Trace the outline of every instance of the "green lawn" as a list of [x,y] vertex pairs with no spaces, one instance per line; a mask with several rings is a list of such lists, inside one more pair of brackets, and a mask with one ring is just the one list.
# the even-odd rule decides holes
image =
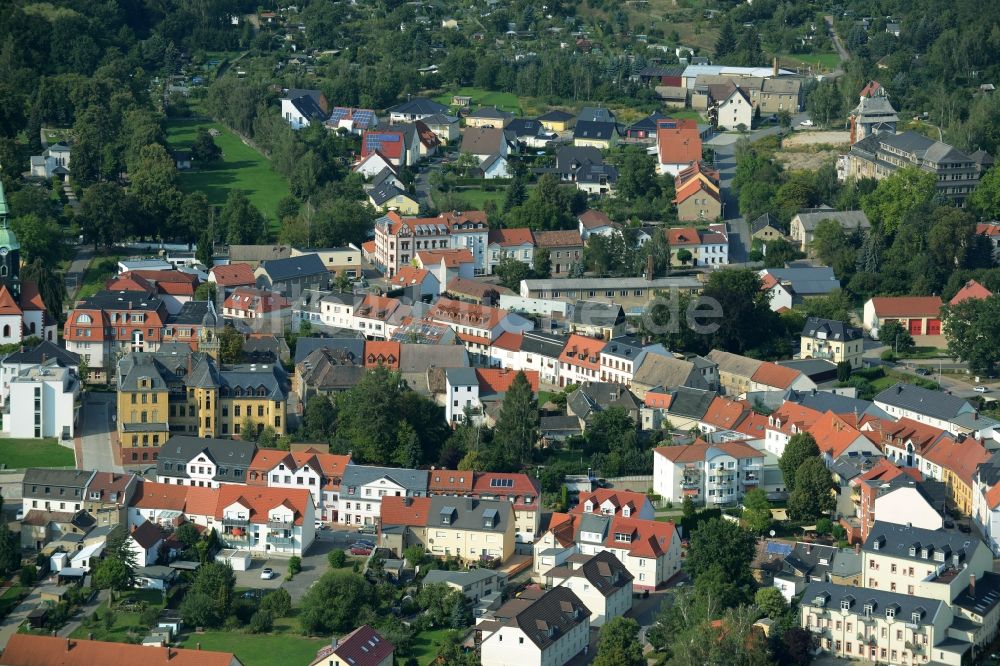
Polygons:
[[470,209],[479,210],[483,210],[487,201],[494,201],[498,206],[502,206],[506,194],[503,188],[493,191],[488,191],[476,188],[477,189],[458,189],[454,190],[455,195],[459,198],[468,203]]
[[214,630],[199,634],[193,633],[186,634],[182,647],[193,648],[199,643],[203,650],[231,652],[246,666],[269,666],[276,663],[299,664],[308,664],[314,660],[319,649],[329,643],[328,639],[303,637],[298,632],[298,625],[296,621],[288,618],[282,618],[275,621],[275,632],[260,635]]
[[[116,608],[114,615],[114,623],[109,630],[103,621],[107,611],[107,601],[101,603],[96,612],[98,621],[90,625],[82,624],[70,636],[74,638],[87,638],[92,633],[95,640],[114,642],[127,642],[130,634],[144,636],[149,632],[149,627],[141,622],[141,613],[125,612]],[[146,602],[151,606],[162,608],[162,594],[154,590],[140,590],[127,595]]]
[[808,65],[817,66],[828,70],[832,70],[836,69],[840,62],[839,56],[835,53],[824,53],[820,54],[791,54],[780,56],[782,62],[786,61],[798,61]]
[[97,258],[93,259],[84,274],[80,285],[74,300],[83,299],[93,295],[99,291],[103,290],[105,285],[108,280],[116,275],[117,271],[117,264],[121,257],[115,257]]
[[31,467],[75,467],[75,457],[73,449],[60,446],[55,439],[0,439],[0,463],[8,469],[23,469]]
[[22,600],[27,594],[27,590],[16,582],[0,596],[0,618],[6,617]]
[[521,113],[521,106],[519,98],[511,93],[498,92],[472,87],[464,87],[432,98],[439,103],[450,106],[453,96],[458,95],[471,97],[473,107],[484,106],[494,107],[520,115]]
[[444,642],[445,637],[449,635],[453,630],[447,628],[421,632],[414,638],[412,647],[411,654],[404,656],[415,658],[420,666],[427,666],[435,659],[441,646]]
[[663,111],[668,117],[678,119],[692,119],[702,123],[702,117],[699,112],[691,109],[667,109]]
[[259,152],[243,143],[237,136],[220,124],[207,120],[181,119],[169,119],[167,125],[168,142],[175,149],[191,147],[199,128],[215,128],[222,133],[214,139],[222,151],[223,157],[218,163],[180,173],[181,188],[185,191],[203,191],[212,204],[223,205],[231,189],[239,189],[246,192],[252,203],[266,215],[273,225],[277,225],[277,206],[279,201],[290,193],[287,181],[271,167],[269,160]]

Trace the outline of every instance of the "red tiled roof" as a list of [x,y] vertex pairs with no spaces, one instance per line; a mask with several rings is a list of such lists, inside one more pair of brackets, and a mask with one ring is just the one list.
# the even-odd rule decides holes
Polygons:
[[[502,368],[490,368],[488,369],[475,369],[476,375],[479,381],[480,393],[484,392],[501,393],[506,393],[518,372],[513,370]],[[539,375],[538,371],[530,371],[523,371],[533,393],[538,393]]]
[[413,285],[422,285],[424,281],[431,273],[425,269],[421,269],[411,266],[402,266],[390,280],[391,284],[398,287],[403,287]]
[[973,484],[973,478],[979,465],[990,459],[991,455],[979,441],[971,437],[967,437],[961,441],[948,437],[940,439],[922,454],[924,458],[950,471],[963,482],[971,488]]
[[897,446],[904,442],[909,441],[914,444],[916,449],[921,453],[940,438],[947,434],[944,430],[905,417],[899,419],[894,423],[887,424],[882,431],[883,435],[893,440],[893,444]]
[[283,463],[292,470],[296,470],[308,465],[312,468],[318,470],[326,479],[328,488],[338,486],[346,466],[351,463],[351,456],[319,452],[312,450],[289,452],[276,449],[259,449],[255,454],[249,468],[249,472],[254,472],[264,477],[260,480],[266,485],[266,475],[280,463]]
[[681,188],[677,189],[673,203],[681,203],[685,201],[689,198],[699,193],[704,193],[711,197],[717,201],[721,200],[718,190],[712,188],[700,179],[693,179],[684,184]]
[[5,666],[110,666],[114,664],[141,664],[166,663],[172,666],[229,666],[240,663],[232,653],[171,647],[156,647],[133,644],[16,633],[9,640],[0,660]]
[[574,537],[576,520],[576,516],[567,513],[553,512],[550,518],[549,529],[552,533],[556,541],[563,547],[568,547],[574,543]]
[[504,331],[492,344],[493,347],[511,351],[520,351],[523,340],[523,334],[508,331]]
[[375,254],[377,249],[377,245],[376,241],[373,240],[362,243],[362,249],[363,253],[370,256]]
[[578,217],[578,221],[582,224],[585,229],[593,229],[608,226],[616,226],[608,216],[604,212],[593,209],[589,209],[583,213]]
[[148,481],[144,481],[139,484],[132,506],[138,508],[161,509],[183,511],[185,507],[188,487]]
[[748,416],[735,427],[734,430],[755,439],[765,437],[768,424],[768,420],[767,416],[753,412],[751,412]]
[[428,522],[431,498],[425,497],[409,497],[386,496],[381,499],[380,516],[382,525],[395,525],[424,526]]
[[813,436],[821,453],[825,453],[834,459],[842,455],[847,448],[864,435],[859,430],[851,425],[845,420],[831,411],[829,411],[816,421],[808,430]]
[[446,268],[454,268],[458,267],[463,263],[474,263],[474,258],[471,251],[465,248],[458,249],[455,248],[451,249],[423,250],[418,251],[415,256],[419,259],[421,264],[425,267],[432,266],[436,269],[444,259]]
[[145,293],[147,296],[151,296],[155,293],[155,289],[151,283],[143,277],[126,272],[111,278],[105,284],[105,289],[115,291],[137,291]]
[[394,653],[394,645],[368,625],[362,625],[350,633],[340,638],[336,648],[330,647],[327,656],[322,656],[322,650],[316,661],[309,666],[317,666],[322,663],[329,663],[329,654],[336,655],[340,663],[352,666],[379,666]]
[[672,228],[667,230],[667,238],[668,242],[671,247],[698,245],[701,243],[701,237],[697,229],[693,227],[687,227],[685,228]]
[[[786,401],[768,417],[768,429],[782,432],[786,434],[792,434],[791,427],[794,423],[798,431],[805,431],[822,417],[822,413],[818,411],[793,402]],[[771,416],[774,420],[774,425],[770,425]]]
[[611,548],[622,548],[627,545],[616,541],[616,534],[630,534],[632,538],[628,548],[630,555],[637,557],[657,558],[668,553],[670,549],[675,543],[676,529],[673,523],[633,518],[626,518],[620,515],[613,517],[604,546]]
[[729,455],[738,458],[748,458],[763,457],[763,453],[742,441],[734,441],[714,444],[710,444],[699,439],[694,444],[662,447],[657,447],[654,452],[675,463],[682,463],[704,461],[708,448],[718,449]]
[[355,316],[382,321],[387,321],[401,304],[399,300],[369,293],[355,311]]
[[20,302],[20,306],[23,311],[44,311],[47,309],[40,293],[36,282],[27,280],[21,282]]
[[872,300],[876,316],[880,318],[913,317],[939,317],[942,302],[939,296],[899,296],[897,297],[873,297]]
[[950,305],[955,305],[969,299],[986,299],[993,295],[991,291],[986,288],[974,279],[970,279],[956,294],[949,302]]
[[184,512],[189,515],[206,516],[215,516],[218,502],[218,495],[216,489],[201,487],[189,487],[186,499]]
[[733,429],[747,417],[751,411],[750,406],[745,402],[732,400],[722,396],[717,396],[712,402],[700,422],[724,429]]
[[869,97],[875,94],[879,90],[881,89],[881,85],[875,80],[870,80],[865,86],[862,90],[860,94],[861,97]]
[[987,223],[977,223],[976,228],[976,234],[991,236],[1000,236],[1000,224],[993,222]]
[[489,231],[488,240],[490,245],[498,245],[504,247],[527,245],[534,245],[534,238],[531,229],[525,228],[516,228],[512,229],[495,229]]
[[541,248],[551,248],[581,246],[583,245],[578,229],[572,230],[536,231],[534,235],[537,246]]
[[675,178],[675,190],[680,190],[682,186],[694,180],[700,180],[697,176],[702,175],[718,186],[720,179],[720,174],[718,170],[707,166],[704,162],[698,161],[685,168],[680,171]]
[[[368,157],[372,152],[378,152],[387,158],[394,159],[400,159],[403,155],[406,140],[404,132],[398,131],[392,131],[385,129],[377,130],[366,130],[363,135],[362,140],[362,150],[361,154],[362,158]],[[377,149],[373,150],[368,139],[369,134],[390,135],[398,137],[398,141],[382,141],[376,142]]]
[[471,334],[467,334],[456,330],[455,335],[458,340],[464,343],[478,344],[484,346],[490,346],[491,342],[490,337],[478,336]]
[[246,287],[236,287],[225,301],[222,307],[243,312],[252,311],[259,313],[265,313],[283,310],[291,306],[291,302],[276,292]]
[[803,374],[799,371],[769,362],[764,362],[757,369],[751,378],[752,381],[763,385],[783,389],[790,388],[795,381]]
[[[535,480],[523,473],[475,473],[473,491],[477,495],[520,496],[529,495],[534,497],[536,506],[541,491]],[[501,480],[510,481],[510,485],[506,486],[494,485],[494,481]]]
[[696,122],[690,119],[668,119],[658,121],[656,134],[659,159],[660,164],[689,164],[702,159],[702,144]]
[[647,391],[644,397],[644,406],[652,408],[659,408],[668,409],[670,406],[672,401],[673,395],[667,392]]
[[381,365],[389,369],[398,369],[400,361],[400,343],[391,341],[366,341],[364,350],[365,356],[365,368],[373,368]]
[[474,486],[474,472],[442,469],[436,469],[430,471],[428,486],[429,491],[433,493],[439,493],[462,492],[471,493]]
[[462,325],[480,329],[492,330],[506,317],[507,312],[498,308],[475,304],[466,303],[459,301],[442,297],[437,302],[428,315],[430,319],[451,324]]
[[446,291],[451,294],[455,295],[459,295],[482,299],[492,292],[502,295],[504,294],[513,295],[513,291],[501,285],[488,284],[477,280],[458,277],[454,277],[446,284]]
[[228,264],[230,265],[214,266],[211,268],[210,272],[218,285],[223,287],[246,286],[254,285],[256,282],[252,268],[249,264],[243,263]]
[[586,503],[590,501],[593,505],[592,513],[601,514],[601,505],[610,500],[617,514],[621,508],[628,505],[635,511],[639,510],[649,501],[643,493],[630,491],[600,488],[588,493],[580,493],[579,502],[573,509],[571,513],[580,514],[584,513]]
[[595,370],[600,370],[599,355],[605,344],[604,341],[578,334],[571,334],[568,339],[559,358],[560,362]]
[[112,494],[118,493],[117,497],[114,501],[118,503],[123,503],[125,498],[122,494],[137,477],[130,473],[101,472],[97,471],[87,487],[88,498],[91,493],[99,492],[101,501],[110,502]]
[[0,315],[23,315],[23,312],[17,304],[13,297],[7,289],[6,285],[0,285]]
[[312,494],[306,489],[276,488],[225,484],[215,491],[219,495],[215,518],[221,521],[226,507],[238,502],[249,509],[249,520],[254,523],[266,524],[270,510],[288,502],[294,513],[294,524],[302,526],[307,507],[312,501]]
[[917,481],[923,480],[922,474],[916,468],[902,467],[898,467],[886,458],[879,458],[870,470],[865,472],[855,479],[851,481],[851,485],[858,485],[865,482],[872,481],[880,484],[896,478],[903,474],[907,474]]

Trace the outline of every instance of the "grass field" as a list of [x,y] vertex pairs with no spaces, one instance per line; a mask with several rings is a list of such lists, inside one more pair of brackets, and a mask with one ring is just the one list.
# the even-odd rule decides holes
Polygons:
[[8,469],[23,469],[31,467],[75,467],[75,457],[73,449],[61,446],[56,440],[51,439],[0,439],[0,463]]
[[501,189],[494,191],[487,191],[479,189],[454,190],[455,196],[468,203],[468,208],[476,210],[483,210],[487,201],[494,201],[498,206],[502,206],[505,196],[505,191]]
[[781,63],[796,61],[815,67],[819,67],[828,70],[832,70],[836,69],[840,62],[839,56],[835,53],[824,53],[820,54],[794,54],[780,55]]
[[269,666],[276,663],[299,664],[308,664],[314,660],[319,649],[330,642],[326,639],[305,637],[299,634],[297,621],[289,618],[275,619],[275,629],[273,633],[260,635],[215,630],[188,634],[180,647],[193,648],[199,643],[204,650],[231,652],[246,666]]
[[411,654],[406,656],[415,658],[420,666],[426,666],[432,663],[445,639],[453,630],[449,629],[439,629],[431,631],[424,631],[417,635],[413,642]]
[[167,124],[168,141],[173,149],[187,148],[191,146],[199,128],[215,128],[222,133],[214,139],[223,152],[222,160],[215,164],[180,173],[181,188],[186,192],[203,191],[211,204],[223,205],[231,189],[239,189],[246,192],[252,203],[266,215],[273,225],[277,225],[277,206],[279,201],[289,194],[288,182],[271,167],[269,160],[256,150],[246,145],[234,134],[220,124],[206,120],[182,119],[170,119]]
[[27,590],[16,582],[0,596],[0,618],[6,617],[22,600],[27,594]]
[[436,96],[432,98],[439,103],[450,106],[453,95],[458,95],[471,97],[473,106],[495,106],[500,109],[520,115],[521,111],[521,104],[517,96],[511,93],[498,92],[472,87],[465,87]]
[[111,257],[97,258],[93,259],[83,275],[82,282],[75,297],[77,299],[82,299],[91,296],[104,288],[105,283],[117,273],[117,263],[121,257]]

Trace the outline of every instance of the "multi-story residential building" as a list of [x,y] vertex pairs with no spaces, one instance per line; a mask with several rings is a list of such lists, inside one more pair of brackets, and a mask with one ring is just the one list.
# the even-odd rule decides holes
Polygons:
[[571,334],[567,340],[559,359],[560,367],[559,386],[563,387],[572,384],[585,384],[591,382],[599,381],[602,369],[600,359],[601,352],[605,345],[604,339],[597,339],[578,334]]
[[569,662],[588,647],[590,636],[590,610],[570,588],[560,586],[544,591],[526,591],[517,599],[513,599],[494,611],[492,619],[479,622],[475,628],[480,646],[480,661],[483,666],[506,666],[513,663],[525,666],[560,666]]
[[850,481],[859,530],[849,536],[852,541],[865,543],[875,522],[905,524],[928,530],[940,530],[943,526],[946,501],[945,489],[940,482],[924,478],[915,468],[901,468],[884,458],[880,458],[869,470]]
[[995,555],[1000,556],[1000,453],[996,453],[978,466],[973,478],[973,506],[971,515],[977,526]]
[[717,170],[707,168],[699,161],[679,173],[675,178],[675,197],[673,201],[677,207],[678,221],[713,221],[721,218],[723,214],[723,203],[720,188],[720,176]]
[[[487,272],[487,248],[489,231],[485,213],[478,211],[455,211],[443,213],[434,218],[404,217],[395,212],[391,211],[375,221],[375,237],[376,249],[374,262],[385,272],[387,277],[392,277],[402,266],[411,265],[420,250],[437,250],[453,248],[466,249],[471,253],[476,270],[482,273]],[[443,285],[447,280],[439,280]]]
[[653,488],[660,496],[674,502],[681,502],[685,496],[709,505],[724,505],[739,503],[747,491],[761,486],[765,454],[744,442],[735,441],[713,444],[700,441],[693,444],[681,446],[659,447],[654,450],[654,471]]
[[264,327],[273,326],[276,331],[283,331],[291,321],[292,311],[292,303],[280,294],[269,290],[241,287],[236,287],[223,302],[223,315],[228,318],[252,321]]
[[358,330],[369,340],[384,340],[390,338],[398,325],[402,322],[394,316],[403,305],[398,299],[369,294],[354,309],[351,329]]
[[848,157],[848,177],[884,179],[904,168],[915,168],[935,176],[938,194],[950,198],[961,206],[975,188],[984,170],[984,163],[974,155],[969,155],[947,144],[910,131],[897,134],[882,130],[855,142],[851,147]]
[[516,541],[527,543],[533,542],[538,537],[541,520],[541,490],[537,481],[523,473],[475,473],[471,495],[484,500],[502,500],[508,503],[514,512],[515,534]]
[[497,229],[489,231],[488,240],[488,256],[487,273],[492,274],[500,263],[505,259],[514,259],[532,268],[535,243],[534,235],[530,229],[521,228],[517,229]]
[[231,264],[213,266],[209,272],[208,282],[217,284],[217,288],[221,289],[224,297],[229,295],[234,288],[241,287],[256,287],[256,279],[253,265],[246,263],[229,263]]
[[638,338],[627,336],[610,339],[600,351],[600,381],[631,385],[635,371],[641,364],[647,353],[658,353],[664,355],[669,355],[668,350],[661,345],[644,345]]
[[330,282],[330,274],[319,255],[312,253],[285,258],[262,261],[254,272],[258,288],[276,291],[289,298],[297,298],[307,289],[328,289]]
[[623,616],[632,606],[632,575],[611,551],[603,551],[594,555],[577,554],[569,557],[564,565],[547,570],[544,575],[545,584],[550,587],[565,587],[573,590],[592,613],[591,625],[598,628],[613,618]]
[[514,513],[510,503],[502,500],[487,500],[469,497],[438,496],[426,497],[409,497],[393,496],[382,499],[380,520],[381,544],[399,553],[409,546],[420,545],[431,555],[444,558],[455,557],[466,563],[477,563],[487,560],[505,561],[514,553],[515,541]]
[[246,476],[246,482],[251,485],[263,485],[273,488],[307,488],[312,494],[318,520],[337,522],[341,481],[345,470],[351,463],[351,456],[309,451],[288,452],[271,449],[259,449],[254,456]]
[[908,419],[943,430],[948,430],[954,420],[959,419],[963,415],[976,413],[976,409],[965,399],[939,391],[926,389],[912,384],[900,382],[886,389],[875,396],[873,400],[875,405],[897,419]]
[[560,230],[556,231],[540,231],[534,232],[535,246],[540,250],[548,250],[551,264],[551,275],[555,277],[567,276],[574,267],[582,261],[584,243],[577,230]]
[[658,160],[657,173],[675,176],[702,159],[702,141],[700,132],[695,121],[688,119],[668,119],[657,120],[656,139]]
[[87,488],[93,480],[96,472],[84,470],[63,470],[40,468],[31,468],[26,470],[21,483],[22,495],[22,508],[26,516],[32,510],[44,511],[75,512],[83,510]]
[[790,222],[790,235],[792,240],[798,243],[802,252],[808,252],[811,248],[815,231],[821,222],[829,220],[834,222],[843,229],[846,234],[865,233],[872,227],[864,211],[859,210],[845,211],[838,211],[831,209],[810,209],[797,213]]
[[716,268],[728,264],[728,235],[724,224],[710,224],[707,230],[702,231],[693,227],[683,228],[671,228],[666,231],[667,238],[671,253],[671,265],[678,266],[684,265],[705,266]]
[[70,369],[79,376],[79,369],[80,359],[79,355],[69,352],[50,341],[46,340],[31,348],[22,348],[7,355],[0,361],[0,407],[5,406],[10,392],[10,382],[25,371],[55,361],[58,366]]
[[341,483],[338,523],[349,525],[376,525],[380,522],[382,500],[386,497],[400,497],[423,498],[427,496],[428,488],[428,471],[421,470],[354,465],[347,465],[344,470]]
[[56,437],[66,440],[73,440],[77,419],[81,382],[72,368],[63,367],[56,357],[37,366],[28,368],[10,380],[8,397],[3,412],[3,430],[11,437],[33,439]]
[[785,401],[767,417],[764,446],[766,451],[780,458],[790,440],[794,435],[808,431],[816,423],[822,418],[823,414],[817,411],[799,404]]
[[194,524],[214,528],[224,547],[250,551],[255,557],[302,556],[309,548],[315,539],[315,517],[312,495],[308,490],[224,484],[214,491],[204,488],[188,488],[188,499],[185,506],[185,513]]
[[923,453],[923,463],[922,470],[924,475],[944,483],[948,491],[949,506],[963,515],[969,515],[973,510],[973,495],[974,477],[977,467],[989,460],[990,454],[980,441],[971,437],[960,436],[958,437],[941,437]]
[[198,487],[217,488],[225,484],[247,484],[248,472],[257,446],[252,441],[216,439],[184,436],[172,436],[161,449],[157,461],[157,482],[162,483]]
[[119,355],[131,352],[156,351],[160,345],[164,326],[168,315],[162,300],[157,297],[146,297],[140,293],[123,291],[119,292],[103,291],[81,301],[70,311],[63,332],[67,350],[79,355],[87,366],[94,381],[106,381],[114,375],[114,368]]
[[644,277],[626,278],[597,278],[593,277],[549,279],[530,279],[522,280],[520,288],[520,297],[527,299],[558,299],[573,302],[581,299],[606,303],[614,303],[626,308],[629,313],[640,314],[658,294],[665,293],[670,294],[675,290],[679,293],[694,293],[702,291],[702,284],[697,278],[690,276],[675,276],[650,279]]
[[445,584],[450,588],[461,592],[472,604],[476,604],[485,599],[499,598],[507,581],[507,574],[503,572],[484,568],[478,568],[467,571],[448,571],[437,569],[429,571],[423,580],[423,585]]
[[863,352],[863,342],[862,329],[845,324],[844,322],[816,317],[808,317],[800,337],[800,358],[823,358],[837,363],[844,362],[850,363],[852,368],[860,368]]
[[648,391],[668,386],[673,390],[680,388],[690,388],[715,392],[718,386],[717,369],[715,363],[708,359],[694,355],[682,359],[665,352],[662,348],[653,350],[652,348],[634,364],[631,386],[638,396],[643,397]]
[[719,350],[712,349],[706,357],[717,365],[720,385],[726,395],[737,397],[752,390],[751,387],[753,375],[763,362],[759,360]]
[[[805,587],[813,582],[828,582],[839,550],[833,546],[809,543],[796,543],[791,545],[781,562],[780,569],[774,572],[772,584],[774,588],[778,589],[788,603],[792,603],[794,597],[802,592]],[[858,558],[857,554],[849,550],[845,555],[852,558]]]
[[505,332],[517,333],[534,330],[533,322],[513,313],[497,308],[466,303],[443,297],[442,296],[424,318],[431,322],[450,326],[470,354],[484,362],[488,361],[491,345]]
[[141,483],[140,477],[128,473],[100,472],[95,473],[86,486],[84,497],[83,509],[93,516],[99,526],[113,526],[127,523],[127,509],[131,505]]
[[626,518],[638,518],[652,521],[655,517],[655,511],[648,497],[641,493],[623,490],[605,489],[597,489],[588,493],[581,493],[578,504],[573,508],[572,513],[581,514],[620,515]]
[[592,513],[572,514],[554,513],[550,521],[550,528],[534,545],[534,577],[539,580],[552,567],[561,566],[575,554],[592,555],[609,550],[621,562],[633,577],[633,588],[639,590],[653,590],[665,583],[680,571],[681,563],[680,537],[673,523],[625,517],[621,514],[605,515]]
[[242,427],[248,423],[259,431],[271,426],[278,434],[284,434],[286,403],[290,382],[279,364],[240,365],[220,370],[215,361],[204,352],[193,352],[185,345],[170,345],[158,352],[130,353],[118,363],[117,426],[123,465],[155,460],[161,446],[173,432],[209,438],[240,435]]

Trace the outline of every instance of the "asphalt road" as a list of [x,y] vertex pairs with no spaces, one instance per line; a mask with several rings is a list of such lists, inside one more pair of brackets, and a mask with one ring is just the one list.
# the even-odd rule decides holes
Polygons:
[[103,471],[123,471],[122,467],[113,457],[111,441],[111,433],[115,427],[111,419],[115,409],[115,395],[111,393],[89,392],[85,394],[82,410],[83,425],[81,441],[82,457],[80,468],[85,469]]

